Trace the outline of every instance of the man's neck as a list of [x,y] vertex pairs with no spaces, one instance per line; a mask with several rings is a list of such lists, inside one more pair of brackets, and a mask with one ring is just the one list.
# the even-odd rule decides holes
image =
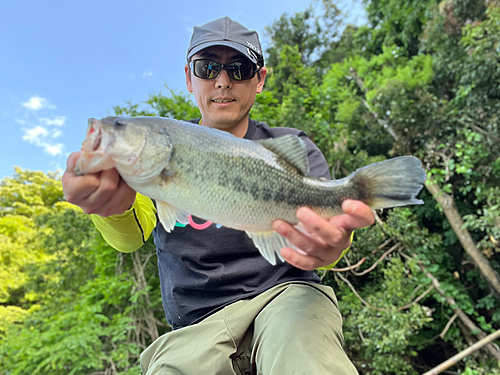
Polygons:
[[247,118],[243,120],[239,123],[233,126],[228,127],[226,126],[214,126],[214,125],[204,121],[202,117],[200,124],[200,125],[207,126],[219,129],[230,133],[239,138],[243,138],[247,132],[248,128],[249,120],[248,116]]

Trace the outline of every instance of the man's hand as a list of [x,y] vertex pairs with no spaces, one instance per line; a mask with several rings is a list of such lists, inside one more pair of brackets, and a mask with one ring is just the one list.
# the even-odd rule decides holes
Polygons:
[[75,152],[68,157],[67,164],[67,168],[62,178],[63,191],[67,201],[81,207],[86,214],[95,214],[104,217],[116,214],[121,214],[131,207],[135,199],[136,192],[129,187],[121,178],[115,168],[96,173],[79,176],[74,173],[74,169],[81,152]]
[[295,228],[290,224],[281,220],[275,220],[272,225],[274,230],[286,238],[305,253],[301,253],[288,247],[281,249],[281,254],[288,263],[305,270],[313,270],[333,263],[338,260],[344,250],[351,245],[352,230],[372,225],[375,220],[374,215],[370,207],[360,201],[347,200],[341,205],[344,214],[327,219],[322,218],[308,208],[302,207],[297,212],[297,217],[302,227],[306,230],[307,234]]

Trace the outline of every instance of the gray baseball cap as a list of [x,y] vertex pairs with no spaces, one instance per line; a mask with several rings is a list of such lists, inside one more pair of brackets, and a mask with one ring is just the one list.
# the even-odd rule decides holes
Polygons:
[[187,53],[188,63],[193,55],[202,50],[208,47],[221,45],[230,47],[240,52],[254,63],[260,67],[264,66],[264,60],[258,35],[256,31],[249,30],[240,24],[232,20],[228,17],[223,17],[199,27],[195,27]]

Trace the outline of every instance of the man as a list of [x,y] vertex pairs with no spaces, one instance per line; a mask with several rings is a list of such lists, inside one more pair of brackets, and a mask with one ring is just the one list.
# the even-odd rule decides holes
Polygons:
[[[273,228],[302,251],[286,248],[280,250],[285,261],[272,266],[264,259],[244,232],[200,222],[197,218],[190,218],[190,225],[179,224],[172,233],[167,234],[157,220],[152,200],[132,191],[113,169],[86,176],[76,176],[73,171],[79,153],[73,153],[68,160],[68,167],[63,177],[63,185],[66,198],[92,216],[93,221],[111,246],[126,252],[135,251],[153,233],[157,251],[163,303],[167,320],[174,330],[155,341],[141,356],[141,366],[144,374],[357,374],[342,348],[342,321],[332,288],[321,285],[313,270],[336,262],[350,245],[352,230],[372,224],[374,219],[371,209],[361,202],[347,201],[342,205],[344,215],[324,220],[305,207],[297,210],[297,217],[307,232],[301,231],[281,220],[273,222]],[[194,122],[226,131],[238,137],[256,140],[294,134],[302,138],[307,145],[311,176],[330,178],[326,162],[322,154],[303,132],[289,128],[271,128],[248,118],[257,93],[263,90],[266,72],[258,34],[225,17],[194,29],[187,55],[185,70],[187,88],[194,96],[203,118]]]

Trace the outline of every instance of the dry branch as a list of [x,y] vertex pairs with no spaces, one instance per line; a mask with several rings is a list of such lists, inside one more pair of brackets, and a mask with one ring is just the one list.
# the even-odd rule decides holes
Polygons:
[[[399,138],[394,130],[387,121],[381,119],[375,111],[373,111],[366,99],[362,99],[362,102],[365,107],[381,126],[382,126],[397,142]],[[355,81],[360,89],[366,94],[366,89],[365,89],[363,80],[359,76],[354,68],[350,67],[349,72],[351,76]]]
[[458,315],[456,312],[448,322],[443,330],[439,335],[439,338],[440,336],[443,340],[447,332],[451,326],[452,324],[458,316]]
[[366,274],[373,270],[378,264],[378,263],[395,250],[400,246],[400,243],[396,243],[396,244],[383,254],[371,267],[359,273],[352,271],[353,274],[357,276],[361,276]]
[[433,369],[422,375],[436,375],[441,373],[452,366],[458,363],[459,361],[486,345],[491,345],[492,342],[500,337],[500,330],[497,331],[489,335],[472,345],[468,348],[462,351],[453,357],[442,363]]
[[[148,254],[145,260],[141,262],[140,256],[138,251],[131,253],[132,262],[133,262],[135,276],[134,279],[136,283],[137,292],[144,291],[141,297],[144,299],[144,306],[150,306],[151,304],[150,298],[147,289],[147,281],[145,277],[145,270],[148,260],[152,257]],[[156,323],[157,319],[155,318],[152,310],[148,308],[143,307],[142,309],[144,317],[144,321],[146,325],[146,331],[150,337],[152,341],[156,340],[159,336],[159,332],[158,327]]]
[[351,266],[343,268],[333,268],[328,271],[342,272],[346,272],[350,270],[352,270],[358,267],[365,262],[366,258],[367,257],[363,257],[362,259],[355,264]]
[[[418,263],[420,267],[426,276],[430,279],[432,284],[438,293],[444,297],[450,306],[461,321],[467,328],[470,332],[480,339],[483,339],[486,335],[469,317],[462,309],[458,307],[454,298],[448,295],[441,289],[440,284],[437,278],[432,275],[419,261]],[[499,360],[500,360],[500,353],[493,345],[489,344],[486,348],[490,355]],[[417,255],[412,254],[414,258]]]
[[[460,320],[467,328],[471,332],[477,332],[475,336],[479,339],[483,339],[486,335],[468,316],[463,310],[459,308],[455,301],[453,297],[446,295],[444,291],[440,288],[440,284],[437,278],[432,275],[425,267],[421,262],[417,260],[417,255],[413,253],[411,257],[405,254],[401,251],[398,252],[403,256],[408,259],[416,260],[423,273],[430,279],[432,284],[438,293],[444,297],[454,312],[456,313]],[[500,359],[500,351],[496,349],[494,345],[490,344],[486,346],[486,350],[495,358]],[[384,233],[390,237],[383,226],[385,225],[378,215],[375,214],[376,221],[379,226]]]
[[[348,285],[351,290],[355,295],[362,303],[362,304],[371,309],[378,311],[389,312],[394,310],[390,308],[382,308],[374,306],[370,304],[365,300],[361,296],[350,282],[338,272],[337,276]],[[414,300],[409,303],[397,308],[396,311],[401,311],[406,309],[410,307],[419,301],[426,296],[426,295],[435,288],[432,286]]]
[[461,215],[456,207],[453,197],[443,192],[439,186],[434,181],[428,181],[425,185],[427,189],[433,196],[436,201],[440,204],[447,219],[465,251],[470,257],[487,282],[496,298],[500,300],[500,277],[496,271],[491,266],[487,259],[478,249],[468,230],[464,226],[464,222]]

